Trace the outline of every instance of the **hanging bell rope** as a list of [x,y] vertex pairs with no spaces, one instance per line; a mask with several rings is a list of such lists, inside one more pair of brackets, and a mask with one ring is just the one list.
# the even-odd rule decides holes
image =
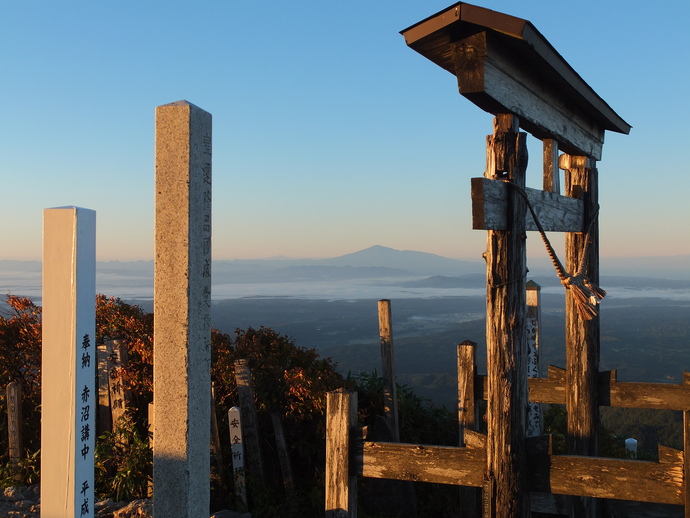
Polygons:
[[580,315],[584,320],[590,320],[598,315],[600,302],[606,295],[605,291],[590,281],[586,276],[588,265],[589,248],[591,241],[590,232],[598,217],[599,210],[597,210],[591,219],[590,224],[585,235],[585,244],[580,267],[574,275],[568,273],[563,266],[551,244],[525,191],[513,183],[506,182],[524,199],[545,245],[548,255],[563,286],[571,291]]

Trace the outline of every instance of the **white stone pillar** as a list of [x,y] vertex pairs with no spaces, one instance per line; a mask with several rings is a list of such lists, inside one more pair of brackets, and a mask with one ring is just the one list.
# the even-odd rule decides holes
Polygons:
[[211,243],[211,115],[185,100],[156,107],[156,118],[154,312],[154,449],[153,492],[155,516],[163,518],[208,518],[210,502],[210,407],[211,393],[210,368]]
[[95,235],[96,213],[91,210],[74,207],[48,209],[44,210],[42,324],[42,410],[41,433],[41,516],[45,518],[81,518],[94,516],[94,461],[95,415],[98,404],[98,395],[95,389],[96,350],[95,343]]

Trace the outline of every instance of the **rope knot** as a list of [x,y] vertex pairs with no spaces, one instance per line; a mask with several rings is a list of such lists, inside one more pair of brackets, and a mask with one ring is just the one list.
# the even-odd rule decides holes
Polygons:
[[587,268],[588,250],[590,242],[589,235],[592,226],[598,217],[598,210],[591,219],[590,226],[587,232],[587,237],[582,257],[582,263],[576,275],[569,274],[563,266],[550,243],[533,207],[525,191],[511,182],[507,182],[525,201],[538,229],[557,274],[563,286],[571,291],[579,313],[583,319],[590,320],[598,315],[599,303],[606,296],[606,292],[590,281],[585,275]]

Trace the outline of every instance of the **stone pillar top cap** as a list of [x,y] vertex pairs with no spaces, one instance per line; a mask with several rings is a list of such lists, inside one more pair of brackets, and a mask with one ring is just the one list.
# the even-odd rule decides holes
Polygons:
[[180,100],[174,102],[158,106],[158,108],[170,107],[183,106],[187,106],[191,108],[203,111],[206,111],[192,103],[186,100]]

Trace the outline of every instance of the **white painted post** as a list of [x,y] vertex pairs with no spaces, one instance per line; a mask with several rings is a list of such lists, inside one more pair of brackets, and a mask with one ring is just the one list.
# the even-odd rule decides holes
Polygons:
[[153,495],[155,517],[168,518],[208,518],[210,502],[210,425],[211,421],[210,336],[211,272],[211,114],[185,101],[156,107],[156,123],[154,291],[154,438]]
[[95,389],[95,372],[97,360],[95,341],[95,239],[96,213],[91,210],[74,207],[45,209],[43,242],[42,385],[41,465],[41,516],[47,518],[81,518],[94,516],[94,462],[95,416],[98,405],[98,395]]
[[625,440],[625,447],[626,453],[630,458],[637,459],[638,442],[635,438],[629,438]]
[[241,498],[246,508],[247,505],[247,499],[244,463],[244,449],[241,416],[241,408],[234,406],[228,410],[228,419],[231,445],[232,459],[232,463],[234,478],[235,494]]
[[[537,283],[531,280],[526,283],[526,302],[527,308],[526,319],[528,354],[528,378],[538,378],[540,374],[539,347],[540,341],[540,325],[541,315],[540,294],[541,286]],[[542,418],[541,405],[537,403],[528,402],[529,410],[527,425],[527,436],[532,437],[541,435],[542,431]]]

